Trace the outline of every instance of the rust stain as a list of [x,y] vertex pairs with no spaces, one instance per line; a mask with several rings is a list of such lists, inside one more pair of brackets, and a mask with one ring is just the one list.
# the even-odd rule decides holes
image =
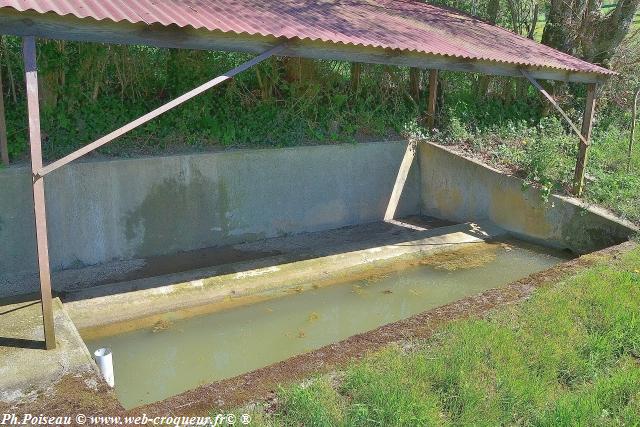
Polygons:
[[553,226],[546,220],[546,210],[541,199],[538,203],[529,202],[525,199],[525,195],[521,189],[510,187],[494,187],[491,191],[490,216],[492,220],[506,228],[519,231],[524,234],[540,238],[545,238],[553,235]]

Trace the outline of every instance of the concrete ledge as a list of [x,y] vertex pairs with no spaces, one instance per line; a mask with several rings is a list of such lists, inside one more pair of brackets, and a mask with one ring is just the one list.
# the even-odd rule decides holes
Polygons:
[[25,399],[27,393],[38,390],[45,390],[56,383],[66,375],[81,375],[88,386],[96,387],[101,379],[92,358],[78,332],[58,298],[53,301],[57,346],[55,350],[44,350],[43,332],[40,301],[23,303],[0,307],[0,403],[7,404]]
[[[317,286],[321,283],[330,283],[338,277],[369,269],[374,265],[406,258],[417,257],[497,237],[505,234],[504,230],[489,224],[460,224],[415,233],[414,239],[392,244],[378,246],[371,244],[368,249],[349,251],[347,246],[339,253],[331,247],[332,255],[326,255],[321,248],[314,258],[296,262],[279,264],[279,257],[257,261],[259,265],[242,263],[237,267],[239,272],[214,276],[210,270],[201,271],[201,279],[180,281],[181,275],[141,280],[153,280],[156,287],[158,280],[164,280],[168,285],[69,302],[65,305],[73,321],[86,337],[94,337],[149,326],[160,319],[174,320],[276,296],[278,291],[300,292],[307,287]],[[147,286],[142,283],[129,284],[133,289]]]
[[[292,262],[331,254],[338,250],[343,252],[411,240],[416,231],[452,225],[456,223],[432,218],[410,216],[391,222],[375,222],[322,231],[290,235],[233,245],[219,246],[153,257],[112,262],[78,269],[70,269],[52,273],[52,280],[56,294],[65,302],[122,292],[127,292],[167,284],[167,276],[172,275],[171,283],[176,283],[267,266]],[[17,293],[21,290],[39,287],[39,274],[5,274],[17,295],[14,300],[22,297]],[[14,302],[9,297],[7,303]]]
[[538,189],[525,189],[523,180],[502,173],[477,161],[464,158],[442,146],[425,142],[419,144],[418,153],[421,174],[422,214],[458,221],[491,221],[517,237],[537,243],[562,249],[569,249],[576,253],[586,253],[623,242],[638,231],[637,227],[599,208],[593,207],[575,199],[553,195],[546,202]]

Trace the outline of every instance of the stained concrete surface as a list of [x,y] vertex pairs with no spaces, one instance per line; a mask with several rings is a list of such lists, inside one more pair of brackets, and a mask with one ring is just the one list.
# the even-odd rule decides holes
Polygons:
[[96,387],[101,380],[89,353],[83,341],[60,301],[57,297],[53,302],[56,337],[56,350],[44,350],[43,331],[40,301],[27,302],[0,307],[0,403],[7,405],[20,401],[29,400],[29,393],[36,393],[54,385],[64,376],[71,375],[82,377],[87,387]]
[[[400,162],[406,150],[407,142],[385,142],[381,143],[347,144],[270,149],[231,150],[213,153],[75,162],[45,178],[51,266],[54,271],[108,263],[112,261],[139,259],[216,246],[222,246],[305,232],[319,231],[382,220],[394,185]],[[0,296],[38,290],[35,283],[24,281],[25,275],[36,272],[35,240],[29,169],[24,167],[12,166],[0,172],[0,261]],[[419,214],[419,175],[415,164],[405,185],[397,216]]]
[[[132,289],[127,283],[161,276],[184,273],[184,277],[197,278],[207,274],[212,275],[240,271],[244,261],[250,265],[254,262],[273,265],[313,258],[321,248],[323,254],[348,250],[362,249],[380,244],[388,244],[411,239],[411,235],[418,231],[455,224],[454,222],[419,216],[411,216],[399,220],[395,223],[383,222],[376,222],[311,233],[303,233],[234,245],[219,246],[152,257],[118,261],[82,268],[65,270],[51,273],[54,292],[65,301],[74,300]],[[15,284],[16,294],[12,297],[0,298],[0,302],[11,302],[24,299],[22,290],[38,287],[38,275],[33,273],[9,274]],[[153,287],[155,282],[164,283],[165,279],[144,281],[146,287]],[[37,298],[37,294],[33,294],[32,298]]]
[[[288,239],[299,233],[304,241],[311,232],[331,230],[383,220],[407,145],[405,141],[271,150],[239,150],[205,154],[79,162],[47,177],[49,237],[54,289],[63,296],[66,291],[164,274],[277,256],[280,247],[262,243],[272,238]],[[396,218],[408,215],[429,215],[457,222],[491,221],[521,239],[584,253],[626,240],[637,228],[613,215],[570,198],[551,196],[546,202],[536,189],[523,190],[523,181],[429,143],[420,143],[401,196]],[[25,168],[11,167],[0,172],[0,278],[0,298],[38,292],[29,174]]]
[[419,168],[421,176],[421,213],[455,221],[490,221],[508,231],[516,237],[547,246],[570,250],[579,254],[586,253],[623,242],[639,231],[636,226],[613,215],[603,209],[591,206],[577,199],[552,195],[546,199],[537,188],[527,188],[523,180],[500,172],[477,161],[465,158],[440,145],[424,142],[418,145]]
[[[266,241],[253,245],[277,245],[282,251],[288,246],[286,253],[282,255],[169,275],[83,289],[70,294],[65,306],[75,324],[85,336],[92,337],[149,326],[155,323],[201,314],[253,301],[250,297],[259,299],[273,297],[277,292],[302,291],[307,288],[331,284],[340,278],[373,268],[382,264],[452,249],[505,235],[505,231],[488,223],[482,224],[467,223],[429,229],[418,227],[411,228],[387,225],[375,233],[363,233],[363,229],[370,231],[373,226],[362,226],[351,230],[350,240],[336,233],[323,233],[316,237],[315,247],[301,251],[299,244],[310,240],[299,237],[272,242]],[[306,253],[302,260],[296,260],[301,252]],[[360,240],[354,240],[353,234],[360,236]]]

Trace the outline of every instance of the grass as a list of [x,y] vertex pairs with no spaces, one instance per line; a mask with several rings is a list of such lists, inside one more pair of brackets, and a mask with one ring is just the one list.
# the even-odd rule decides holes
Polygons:
[[575,426],[640,425],[640,247],[615,259],[607,259],[565,281],[537,290],[531,299],[521,304],[500,310],[485,319],[472,319],[455,322],[429,341],[418,343],[407,352],[396,345],[374,354],[336,374],[311,379],[302,384],[286,387],[279,392],[278,403],[274,412],[261,412],[254,414],[254,425],[317,426],[500,425]]

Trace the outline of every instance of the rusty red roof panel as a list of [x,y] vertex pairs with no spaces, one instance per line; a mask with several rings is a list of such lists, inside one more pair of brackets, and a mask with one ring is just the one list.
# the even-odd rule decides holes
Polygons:
[[92,18],[98,20],[126,21],[137,23],[185,26],[232,33],[305,39],[382,48],[387,48],[475,60],[482,60],[571,71],[604,74],[615,74],[609,70],[581,60],[465,14],[417,1],[407,0],[270,0],[263,1],[249,0],[0,0],[0,8],[8,7],[21,11],[32,10],[41,13],[51,12],[60,15],[73,15],[79,18]]

